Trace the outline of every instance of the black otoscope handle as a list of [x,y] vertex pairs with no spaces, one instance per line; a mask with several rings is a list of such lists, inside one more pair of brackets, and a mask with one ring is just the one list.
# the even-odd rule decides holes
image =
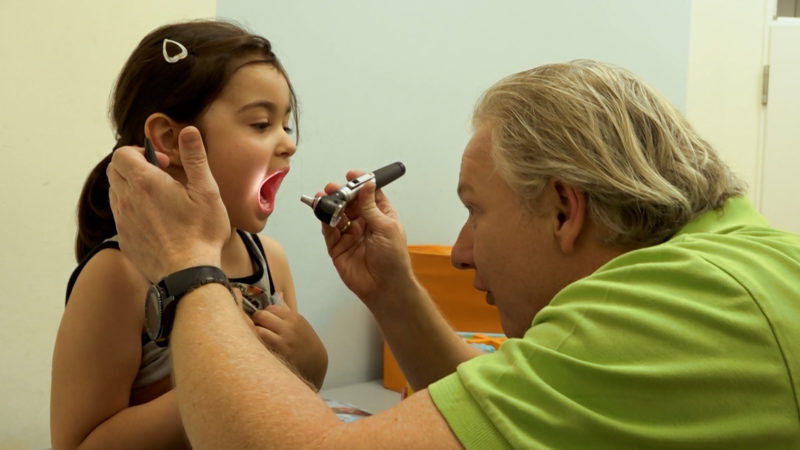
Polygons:
[[375,179],[376,187],[379,189],[400,177],[404,174],[406,169],[403,163],[398,161],[378,169],[373,172]]

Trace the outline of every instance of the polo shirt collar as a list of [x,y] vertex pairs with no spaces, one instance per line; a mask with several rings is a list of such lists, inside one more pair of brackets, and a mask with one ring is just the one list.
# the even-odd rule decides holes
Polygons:
[[747,226],[765,227],[769,225],[765,218],[757,212],[748,199],[742,196],[728,199],[722,209],[718,210],[709,211],[690,221],[673,236],[673,238],[684,234],[695,233],[723,233]]

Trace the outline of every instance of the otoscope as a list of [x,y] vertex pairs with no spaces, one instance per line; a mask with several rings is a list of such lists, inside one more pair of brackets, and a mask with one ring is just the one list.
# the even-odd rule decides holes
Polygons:
[[148,162],[149,162],[157,167],[160,167],[153,147],[151,142],[149,138],[145,137],[144,142],[145,156]]
[[371,180],[375,180],[376,188],[379,189],[384,186],[395,180],[404,174],[406,169],[403,163],[398,161],[385,166],[376,170],[371,173],[367,173],[351,180],[344,186],[332,193],[321,197],[301,196],[301,201],[311,207],[316,217],[322,222],[334,227],[338,224],[342,216],[342,212],[349,202],[356,198],[356,194],[365,184]]

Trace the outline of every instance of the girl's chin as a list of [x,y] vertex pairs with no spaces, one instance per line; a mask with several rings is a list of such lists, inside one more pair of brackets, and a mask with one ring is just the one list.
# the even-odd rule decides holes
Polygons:
[[243,231],[252,233],[256,234],[261,232],[267,224],[268,218],[269,215],[263,215],[259,214],[258,217],[252,217],[247,220],[232,222],[234,227]]
[[260,232],[266,225],[268,221],[268,216],[258,220],[258,222],[256,225],[258,229],[258,231],[256,232]]

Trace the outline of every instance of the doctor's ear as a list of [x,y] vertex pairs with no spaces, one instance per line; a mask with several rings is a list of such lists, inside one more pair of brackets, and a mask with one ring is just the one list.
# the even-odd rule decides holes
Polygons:
[[573,186],[556,179],[551,179],[548,183],[547,189],[551,192],[555,208],[553,221],[554,233],[561,251],[565,253],[572,253],[580,236],[586,225],[586,196],[584,192]]
[[179,151],[178,142],[178,137],[182,127],[176,122],[168,116],[162,113],[153,113],[147,119],[144,126],[145,135],[151,142],[155,151],[163,153],[167,155],[169,159],[169,166],[174,167],[182,167]]

